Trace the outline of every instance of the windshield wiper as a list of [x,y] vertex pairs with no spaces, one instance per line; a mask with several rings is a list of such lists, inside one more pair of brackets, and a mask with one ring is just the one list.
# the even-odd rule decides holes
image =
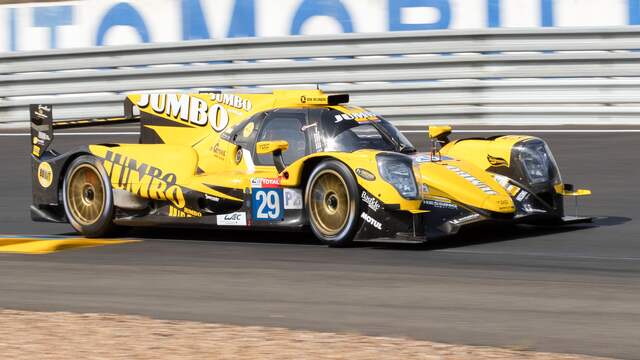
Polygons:
[[402,143],[401,145],[400,143],[400,150],[399,150],[401,153],[408,154],[417,152],[417,149],[411,146],[406,145]]
[[384,127],[377,123],[371,120],[370,124],[376,128],[386,141],[390,143],[394,148],[397,152],[404,153],[411,153],[416,152],[416,149],[412,147],[400,142],[389,133]]

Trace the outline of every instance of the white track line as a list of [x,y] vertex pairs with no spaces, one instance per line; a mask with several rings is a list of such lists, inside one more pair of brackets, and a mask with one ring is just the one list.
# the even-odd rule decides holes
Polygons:
[[[521,134],[532,133],[640,133],[640,129],[484,129],[480,130],[474,129],[462,129],[460,130],[453,130],[453,133],[517,133]],[[90,136],[113,135],[139,135],[139,132],[70,132],[68,133],[56,133],[55,136]],[[29,136],[29,133],[0,133],[0,136]],[[426,130],[400,130],[404,133],[426,133],[429,131],[425,129]]]
[[499,255],[522,256],[542,257],[563,258],[589,259],[598,260],[610,260],[633,261],[640,261],[640,258],[633,257],[597,256],[583,255],[561,254],[541,253],[531,252],[533,253],[523,252],[489,251],[485,251],[445,249],[435,250],[434,251],[438,252],[460,254],[485,255]]
[[[453,130],[453,133],[640,133],[640,129],[566,129],[497,129],[469,130],[464,129],[460,130]],[[427,133],[429,130],[400,130],[404,133]]]
[[[76,133],[56,133],[55,136],[90,136],[111,135],[139,135],[139,132],[78,132]],[[30,133],[0,133],[0,136],[30,136]]]

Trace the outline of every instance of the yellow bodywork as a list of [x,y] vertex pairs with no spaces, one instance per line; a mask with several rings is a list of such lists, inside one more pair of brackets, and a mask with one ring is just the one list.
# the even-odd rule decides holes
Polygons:
[[[358,184],[386,204],[397,204],[400,210],[419,211],[423,197],[443,197],[479,208],[501,213],[515,212],[515,208],[510,196],[491,176],[482,170],[488,166],[486,154],[510,161],[506,148],[523,137],[505,137],[499,141],[487,143],[487,148],[481,151],[462,143],[455,146],[446,145],[441,153],[466,161],[450,160],[419,163],[414,169],[419,185],[426,184],[430,192],[414,200],[406,200],[379,173],[376,161],[377,150],[361,150],[350,153],[342,152],[317,152],[299,159],[287,167],[281,174],[272,166],[256,166],[247,154],[248,149],[241,149],[227,138],[237,130],[235,126],[257,113],[271,109],[332,107],[358,122],[372,121],[376,116],[357,106],[332,104],[330,96],[318,90],[282,90],[266,94],[134,94],[127,97],[139,110],[163,121],[143,125],[142,131],[157,136],[159,144],[90,145],[90,152],[103,159],[114,189],[126,190],[143,198],[169,201],[175,209],[174,213],[180,216],[185,212],[198,217],[197,211],[185,208],[185,192],[191,190],[223,199],[242,201],[240,197],[219,191],[219,187],[242,190],[250,188],[252,178],[278,178],[282,187],[302,187],[305,165],[323,158],[332,158],[341,161],[354,170],[360,168],[376,176],[370,181],[356,175]],[[275,141],[259,144],[258,153],[264,153],[286,149],[287,144]],[[246,138],[257,130],[252,122],[247,122],[239,132]],[[450,127],[434,128],[434,135],[445,135],[451,131]]]
[[[441,155],[449,156],[460,160],[464,160],[473,164],[484,170],[499,167],[510,167],[512,149],[517,143],[536,138],[532,136],[520,135],[504,135],[490,140],[484,139],[467,139],[452,141],[445,145],[440,151]],[[558,183],[553,186],[556,193],[565,196],[582,196],[591,195],[591,190],[582,189],[571,191],[564,190],[564,183]]]

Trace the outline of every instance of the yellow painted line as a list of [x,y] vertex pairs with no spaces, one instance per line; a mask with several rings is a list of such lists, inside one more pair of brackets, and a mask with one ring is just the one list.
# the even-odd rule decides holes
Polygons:
[[39,238],[0,238],[0,253],[44,254],[52,253],[63,250],[101,246],[140,242],[140,240],[117,240],[77,238],[47,239]]

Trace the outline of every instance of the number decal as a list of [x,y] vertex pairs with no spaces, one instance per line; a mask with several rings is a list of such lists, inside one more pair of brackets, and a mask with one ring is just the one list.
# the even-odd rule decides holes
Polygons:
[[276,221],[283,220],[284,216],[283,191],[282,189],[268,188],[263,189],[255,188],[252,191],[252,199],[253,219],[257,220]]

